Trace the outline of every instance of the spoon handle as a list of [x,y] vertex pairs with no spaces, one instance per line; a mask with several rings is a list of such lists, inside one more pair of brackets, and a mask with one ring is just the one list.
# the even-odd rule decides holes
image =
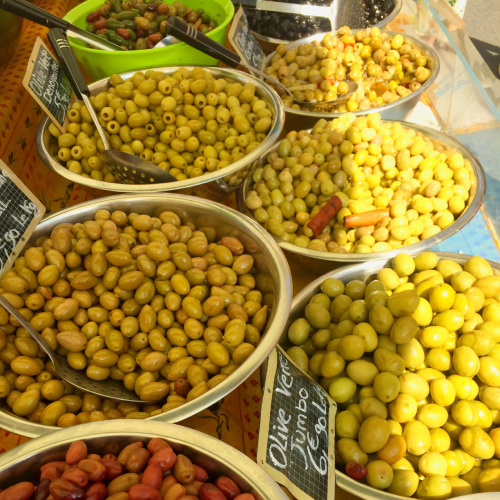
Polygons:
[[211,39],[199,31],[193,28],[174,16],[171,16],[167,22],[166,28],[166,32],[172,35],[204,53],[218,59],[232,67],[242,65],[250,71],[269,81],[281,89],[281,91],[291,95],[287,88],[279,82],[259,69],[252,67],[241,59],[237,54]]
[[76,96],[79,100],[83,100],[102,139],[105,151],[111,148],[109,142],[94,110],[89,100],[91,94],[85,81],[82,74],[73,51],[69,45],[66,37],[63,31],[57,28],[55,28],[48,32],[48,38],[58,58],[60,64],[74,91]]
[[48,32],[48,38],[55,52],[60,64],[76,95],[79,100],[83,100],[83,95],[90,96],[90,92],[84,79],[79,67],[74,53],[69,44],[65,35],[62,30],[58,28],[55,28]]
[[237,54],[211,39],[199,31],[185,23],[175,16],[171,16],[168,20],[166,26],[166,32],[185,42],[189,45],[208,55],[220,60],[226,64],[234,68],[243,62]]

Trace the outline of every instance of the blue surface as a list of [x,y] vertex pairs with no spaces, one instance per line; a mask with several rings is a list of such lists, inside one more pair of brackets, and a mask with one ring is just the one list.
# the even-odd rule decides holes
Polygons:
[[479,211],[469,224],[454,235],[443,242],[433,247],[433,250],[460,253],[469,255],[480,256],[486,259],[496,262],[500,262],[500,252],[495,243],[492,233],[488,227],[482,211]]

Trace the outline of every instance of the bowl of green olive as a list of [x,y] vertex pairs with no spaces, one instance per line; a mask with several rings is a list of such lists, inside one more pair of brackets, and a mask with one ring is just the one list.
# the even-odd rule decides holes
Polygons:
[[403,253],[384,261],[368,262],[327,273],[302,290],[294,299],[286,330],[280,342],[294,362],[320,384],[337,403],[336,428],[336,479],[338,486],[357,496],[371,500],[386,500],[411,497],[432,500],[482,493],[477,498],[497,498],[500,491],[500,311],[498,300],[500,289],[500,265],[480,257],[441,252],[424,252],[413,256]]
[[428,44],[411,36],[374,27],[363,30],[352,30],[346,26],[334,32],[316,34],[287,44],[280,45],[267,57],[265,72],[292,90],[295,100],[301,102],[318,102],[338,99],[347,92],[349,80],[358,83],[358,90],[345,100],[321,111],[313,111],[303,108],[288,95],[282,96],[286,111],[293,124],[300,123],[300,127],[310,126],[319,118],[334,118],[345,112],[352,112],[359,116],[375,111],[380,113],[383,118],[403,120],[408,112],[417,104],[423,92],[430,87],[438,75],[440,67],[439,58],[435,50]]
[[[292,131],[264,157],[236,194],[239,210],[255,219],[270,232],[283,250],[309,267],[321,270],[328,262],[331,266],[392,257],[403,251],[413,254],[430,248],[454,234],[471,221],[483,202],[486,188],[485,174],[477,158],[459,142],[441,132],[406,122],[382,120],[379,113],[358,116],[352,113],[346,113],[331,121],[319,120],[311,131]],[[315,236],[308,224],[333,195],[341,199],[342,207]],[[363,225],[348,226],[344,219],[354,216],[370,216],[385,210],[383,217]]]
[[109,137],[111,148],[138,156],[153,163],[174,176],[177,182],[142,185],[120,184],[106,168],[100,155],[104,147],[83,101],[74,101],[68,113],[69,124],[64,134],[47,118],[42,120],[37,133],[37,151],[46,165],[67,179],[93,190],[121,192],[158,192],[173,191],[196,195],[218,201],[237,189],[257,161],[276,141],[284,125],[285,114],[281,100],[271,87],[250,75],[233,69],[214,67],[169,67],[120,74],[94,83],[89,86],[91,93],[90,101]]

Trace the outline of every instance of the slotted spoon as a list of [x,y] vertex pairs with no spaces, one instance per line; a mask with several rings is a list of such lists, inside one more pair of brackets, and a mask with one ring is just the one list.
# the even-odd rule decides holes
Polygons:
[[177,182],[176,178],[152,163],[136,156],[116,150],[111,148],[103,129],[89,100],[90,92],[80,70],[73,51],[70,46],[65,35],[61,29],[56,28],[49,31],[48,38],[70,83],[78,99],[83,100],[101,137],[105,150],[102,155],[107,168],[119,182],[129,184],[147,184]]
[[[355,82],[350,81],[348,92],[335,100],[310,102],[308,101],[299,101],[295,99],[291,91],[280,82],[263,72],[249,65],[240,58],[237,54],[211,39],[191,26],[185,23],[175,16],[171,16],[168,20],[166,26],[166,32],[172,35],[204,53],[218,59],[232,67],[236,67],[241,65],[265,79],[272,82],[277,88],[277,92],[281,95],[285,93],[293,99],[295,104],[312,109],[321,109],[333,106],[349,98],[357,90],[358,86]],[[304,88],[310,88],[307,84]],[[317,84],[313,86],[317,89]],[[296,88],[292,90],[297,90],[300,88]]]
[[122,402],[152,404],[152,401],[142,401],[136,393],[126,390],[121,381],[115,380],[109,378],[104,381],[97,381],[89,379],[84,371],[77,371],[70,366],[65,358],[56,354],[44,338],[39,334],[19,311],[6,299],[0,293],[0,305],[11,315],[28,331],[31,336],[47,354],[54,365],[54,369],[61,378],[73,386],[83,391],[103,398],[114,399]]

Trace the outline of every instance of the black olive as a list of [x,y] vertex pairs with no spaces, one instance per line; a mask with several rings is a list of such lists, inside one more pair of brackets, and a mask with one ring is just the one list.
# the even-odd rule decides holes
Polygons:
[[[315,33],[331,31],[331,25],[329,19],[309,16],[302,16],[293,14],[269,12],[250,9],[244,9],[251,29],[256,32],[268,37],[291,41],[311,35]],[[363,23],[365,28],[376,24],[387,17],[393,10],[395,6],[394,0],[363,0],[365,8],[364,22]],[[304,5],[329,6],[334,0],[293,0],[293,3],[298,3]],[[287,3],[289,0],[276,0]]]

